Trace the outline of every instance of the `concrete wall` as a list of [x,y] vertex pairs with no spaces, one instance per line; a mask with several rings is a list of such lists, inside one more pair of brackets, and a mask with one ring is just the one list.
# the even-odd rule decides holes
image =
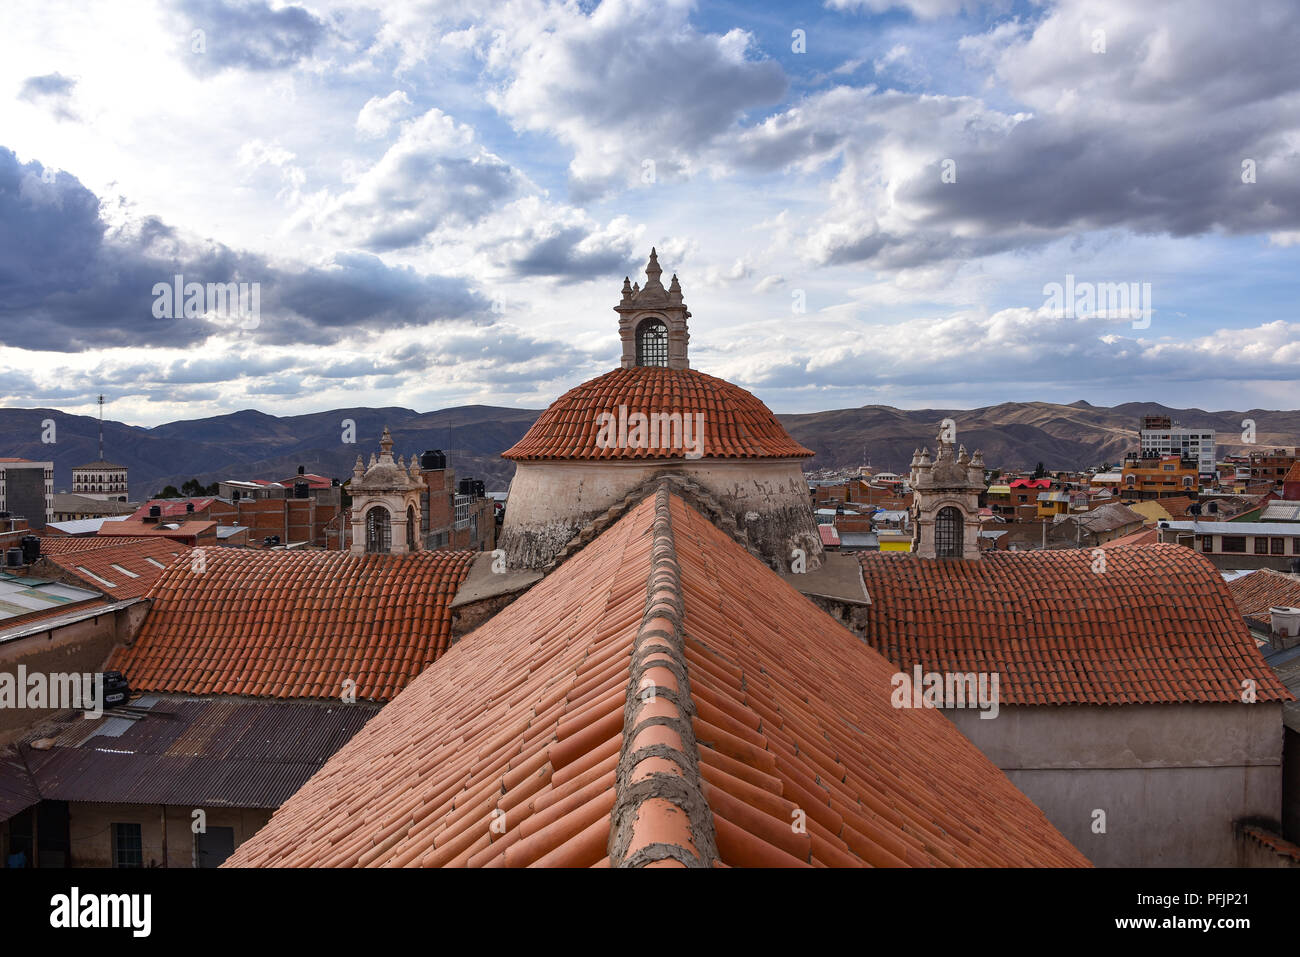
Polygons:
[[[1098,866],[1226,867],[1239,865],[1242,851],[1234,835],[1234,822],[1245,817],[1278,821],[1282,805],[1282,728],[1280,704],[1205,704],[1002,707],[996,719],[981,719],[975,710],[945,710],[946,716],[1045,813],[1054,825]],[[1105,833],[1094,833],[1094,811],[1105,812]]]
[[[74,867],[112,867],[113,823],[140,823],[144,864],[180,868],[195,867],[195,854],[192,807],[125,804],[69,803],[70,865]],[[207,827],[233,827],[236,849],[268,821],[272,813],[271,809],[205,808]],[[162,835],[164,815],[166,820],[166,859],[164,864]]]
[[[142,600],[124,608],[92,616],[64,627],[50,629],[18,639],[0,642],[0,671],[16,676],[18,664],[26,665],[27,673],[92,673],[100,671],[113,647],[130,639],[147,613],[149,602]],[[19,737],[22,730],[53,714],[60,713],[60,709],[0,708],[0,745]]]
[[697,460],[660,460],[649,462],[518,462],[507,502],[505,519],[498,546],[505,550],[510,568],[541,568],[584,526],[659,472],[672,471],[700,484],[734,516],[739,527],[748,532],[750,542],[770,565],[782,570],[788,569],[793,548],[803,548],[811,568],[820,562],[822,547],[812,516],[807,485],[799,460],[725,460],[708,458]]

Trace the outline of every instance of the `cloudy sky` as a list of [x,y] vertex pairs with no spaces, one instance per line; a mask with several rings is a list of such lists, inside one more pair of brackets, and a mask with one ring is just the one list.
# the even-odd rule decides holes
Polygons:
[[[1154,401],[1213,409],[1300,408],[1300,10],[1292,0],[984,2],[980,0],[832,0],[819,4],[610,0],[599,3],[196,0],[7,0],[0,10],[0,405],[88,411],[103,390],[115,419],[143,425],[251,408],[281,415],[359,405],[399,405],[425,410],[475,402],[536,407],[618,361],[615,312],[624,274],[637,278],[651,244],[681,281],[692,318],[691,365],[745,385],[780,412],[868,405],[969,407],[1006,401]],[[179,274],[186,282],[259,284],[256,321],[214,310],[160,317],[154,286]],[[1052,308],[1043,289],[1070,276],[1078,283],[1149,283],[1147,318]]]

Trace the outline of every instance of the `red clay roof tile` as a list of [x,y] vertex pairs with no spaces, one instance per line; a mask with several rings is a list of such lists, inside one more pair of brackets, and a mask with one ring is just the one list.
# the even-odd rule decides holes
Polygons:
[[[148,593],[153,605],[133,643],[114,651],[107,666],[125,672],[133,689],[144,691],[255,696],[336,698],[345,693],[344,680],[353,680],[357,699],[389,700],[450,646],[451,603],[473,560],[474,552],[438,550],[399,555],[210,548],[192,551],[190,560],[173,563]],[[201,566],[191,559],[202,550]]]
[[1232,600],[1231,592],[1214,566],[1195,551],[1172,543],[1108,549],[1102,566],[1088,549],[982,553],[978,560],[937,560],[896,553],[862,553],[859,559],[872,604],[863,610],[865,639],[907,674],[918,664],[925,672],[998,673],[1002,704],[1118,704],[1204,701],[1241,703],[1244,679],[1256,681],[1258,701],[1286,701],[1292,698],[1262,658]]
[[1266,569],[1260,569],[1234,579],[1227,584],[1241,615],[1267,622],[1271,607],[1300,607],[1300,580]]
[[191,551],[187,546],[169,540],[125,538],[107,540],[107,547],[89,548],[46,555],[48,560],[93,589],[100,591],[116,600],[140,597],[147,593],[169,565]]
[[1024,795],[938,712],[894,708],[890,701],[892,665],[790,587],[665,487],[645,500],[571,559],[443,656],[365,727],[227,863],[231,866],[467,865],[472,866],[615,866],[1082,865],[1087,863]]
[[627,414],[703,414],[703,436],[698,438],[702,457],[743,458],[806,458],[815,454],[794,440],[765,405],[751,393],[721,379],[693,370],[675,370],[662,367],[619,368],[582,384],[561,396],[546,409],[520,441],[501,455],[514,460],[557,459],[644,459],[681,458],[686,452],[679,433],[659,440],[660,448],[598,447],[602,413],[619,414],[620,405],[626,407]]

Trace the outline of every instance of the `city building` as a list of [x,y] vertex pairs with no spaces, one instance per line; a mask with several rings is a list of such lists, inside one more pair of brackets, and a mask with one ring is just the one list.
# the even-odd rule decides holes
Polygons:
[[127,502],[129,495],[127,467],[102,460],[72,467],[72,494],[103,501]]
[[571,389],[545,410],[521,440],[502,455],[516,464],[500,539],[510,568],[545,568],[592,520],[653,484],[658,477],[669,472],[682,476],[710,495],[745,534],[751,547],[771,566],[783,570],[800,561],[815,569],[821,562],[822,544],[811,514],[801,462],[815,453],[793,440],[769,409],[752,394],[730,383],[689,368],[687,310],[676,275],[666,290],[660,280],[662,270],[652,249],[643,287],[625,280],[617,311],[622,352],[621,367]]
[[1199,474],[1209,477],[1215,474],[1215,430],[1202,428],[1194,429],[1186,428],[1166,416],[1147,416],[1142,419],[1140,431],[1140,458],[1155,459],[1167,456],[1175,456],[1196,461]]
[[0,458],[0,515],[25,519],[31,529],[42,530],[47,522],[53,521],[54,478],[52,461],[37,462],[21,458]]
[[1194,495],[1199,492],[1200,473],[1197,461],[1176,454],[1144,457],[1131,453],[1126,458],[1122,467],[1122,481],[1118,493],[1125,499],[1150,499]]
[[1272,483],[1282,483],[1300,458],[1297,454],[1298,449],[1275,448],[1267,450],[1260,450],[1250,453],[1249,460],[1250,479]]
[[1161,521],[1158,526],[1160,541],[1183,545],[1203,555],[1217,567],[1228,570],[1270,568],[1280,571],[1289,571],[1300,567],[1300,524],[1288,522],[1196,521]]
[[103,498],[79,493],[55,493],[52,498],[52,521],[56,523],[125,515],[130,515],[136,511],[137,507],[123,500]]

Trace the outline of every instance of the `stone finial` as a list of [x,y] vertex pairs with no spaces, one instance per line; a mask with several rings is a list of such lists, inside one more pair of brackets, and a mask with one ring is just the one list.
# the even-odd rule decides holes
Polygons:
[[656,250],[653,246],[648,261],[645,271],[647,278],[646,288],[657,287],[662,288],[660,277],[662,273],[662,269],[658,263]]
[[392,449],[394,444],[390,432],[389,428],[385,425],[382,435],[380,445],[383,454],[391,458]]
[[353,470],[354,480],[360,481],[364,475],[364,465],[362,457],[360,453],[358,453]]
[[378,461],[376,453],[372,452],[369,460],[368,467],[371,468],[375,467]]
[[970,464],[974,467],[978,467],[982,470],[984,467],[984,463],[982,450],[977,449],[972,456]]
[[622,290],[622,300],[627,301],[632,297],[633,291],[632,285],[629,277],[625,276],[625,278]]
[[670,301],[677,303],[682,302],[683,298],[682,292],[677,275],[675,273],[672,275],[668,294]]

